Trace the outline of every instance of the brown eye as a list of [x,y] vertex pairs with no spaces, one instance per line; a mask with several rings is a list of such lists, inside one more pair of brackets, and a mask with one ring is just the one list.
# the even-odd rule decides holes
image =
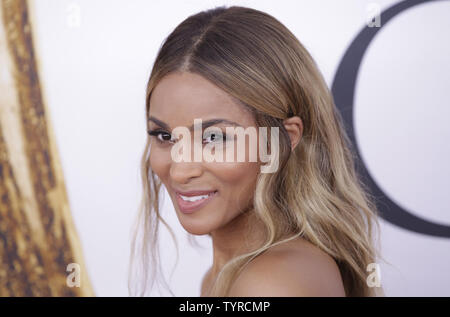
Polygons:
[[148,134],[152,136],[155,136],[160,143],[172,142],[172,138],[171,134],[165,131],[161,130],[151,130],[153,131],[148,131]]
[[171,135],[169,133],[161,132],[163,133],[159,133],[158,138],[162,141],[170,141],[171,139]]

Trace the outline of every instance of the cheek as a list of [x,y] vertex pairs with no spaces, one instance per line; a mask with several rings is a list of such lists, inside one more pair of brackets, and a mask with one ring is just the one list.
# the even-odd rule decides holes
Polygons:
[[156,147],[155,147],[150,150],[149,160],[150,166],[153,172],[156,173],[159,178],[164,182],[166,178],[169,174],[170,168],[170,152],[168,158],[167,155],[166,151],[160,149]]
[[253,197],[257,178],[260,167],[256,162],[245,162],[229,163],[224,162],[220,163],[210,163],[209,169],[221,183],[222,187],[222,193],[229,203],[234,202],[235,207],[239,208],[248,203]]
[[237,184],[248,181],[250,179],[256,177],[257,172],[259,168],[256,162],[231,162],[229,163],[217,163],[217,166],[214,167],[215,172],[220,175],[222,179],[226,180],[229,183],[235,183]]
[[[208,169],[221,183],[223,197],[226,199],[228,207],[232,210],[239,210],[247,206],[253,199],[257,178],[260,172],[261,166],[261,162],[252,162],[250,159],[250,151],[249,140],[247,139],[244,145],[244,148],[238,147],[237,141],[234,143],[234,162],[217,162],[207,163]],[[244,162],[239,162],[237,155],[240,151],[244,151]],[[226,146],[223,152],[227,152],[229,147],[233,146],[232,144]],[[258,159],[258,153],[257,147],[254,150]],[[258,141],[254,144],[259,144]]]

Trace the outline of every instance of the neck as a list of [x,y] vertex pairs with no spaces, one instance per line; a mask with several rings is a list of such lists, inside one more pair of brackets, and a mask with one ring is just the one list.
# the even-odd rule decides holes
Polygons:
[[[216,276],[216,275],[228,261],[235,257],[254,250],[261,245],[263,237],[263,227],[261,221],[258,221],[255,216],[253,209],[242,213],[225,226],[212,232],[211,233],[213,249],[213,263],[210,272],[211,276]],[[248,224],[251,224],[253,230],[249,230]]]

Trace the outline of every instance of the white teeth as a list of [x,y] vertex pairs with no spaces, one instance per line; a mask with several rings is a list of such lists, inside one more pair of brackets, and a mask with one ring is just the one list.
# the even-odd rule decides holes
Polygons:
[[184,196],[180,194],[178,195],[185,201],[193,202],[207,198],[209,195],[192,196]]

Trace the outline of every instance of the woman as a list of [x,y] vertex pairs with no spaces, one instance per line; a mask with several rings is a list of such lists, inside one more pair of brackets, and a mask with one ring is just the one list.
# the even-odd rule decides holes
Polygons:
[[[367,285],[367,265],[376,262],[377,252],[373,245],[373,227],[378,224],[376,206],[355,173],[352,150],[331,95],[313,59],[294,35],[272,16],[254,9],[234,6],[216,8],[193,15],[181,23],[167,38],[158,52],[147,87],[146,111],[149,136],[142,162],[144,197],[139,223],[144,226],[143,238],[144,266],[149,257],[156,262],[150,267],[155,269],[158,258],[157,234],[159,222],[167,226],[159,211],[160,189],[163,184],[171,198],[181,225],[192,235],[211,235],[213,248],[213,263],[202,281],[200,296],[374,296],[378,290]],[[202,119],[202,128],[213,127],[220,133],[202,134],[202,147],[220,140],[224,148],[229,148],[226,128],[278,128],[280,138],[267,143],[273,153],[279,153],[279,164],[274,172],[261,173],[262,162],[249,160],[250,146],[244,147],[245,161],[179,161],[174,158],[173,148],[181,138],[174,137],[173,129],[180,127],[192,128],[195,119]],[[144,285],[148,277],[144,268]],[[264,136],[258,131],[258,141]]]

